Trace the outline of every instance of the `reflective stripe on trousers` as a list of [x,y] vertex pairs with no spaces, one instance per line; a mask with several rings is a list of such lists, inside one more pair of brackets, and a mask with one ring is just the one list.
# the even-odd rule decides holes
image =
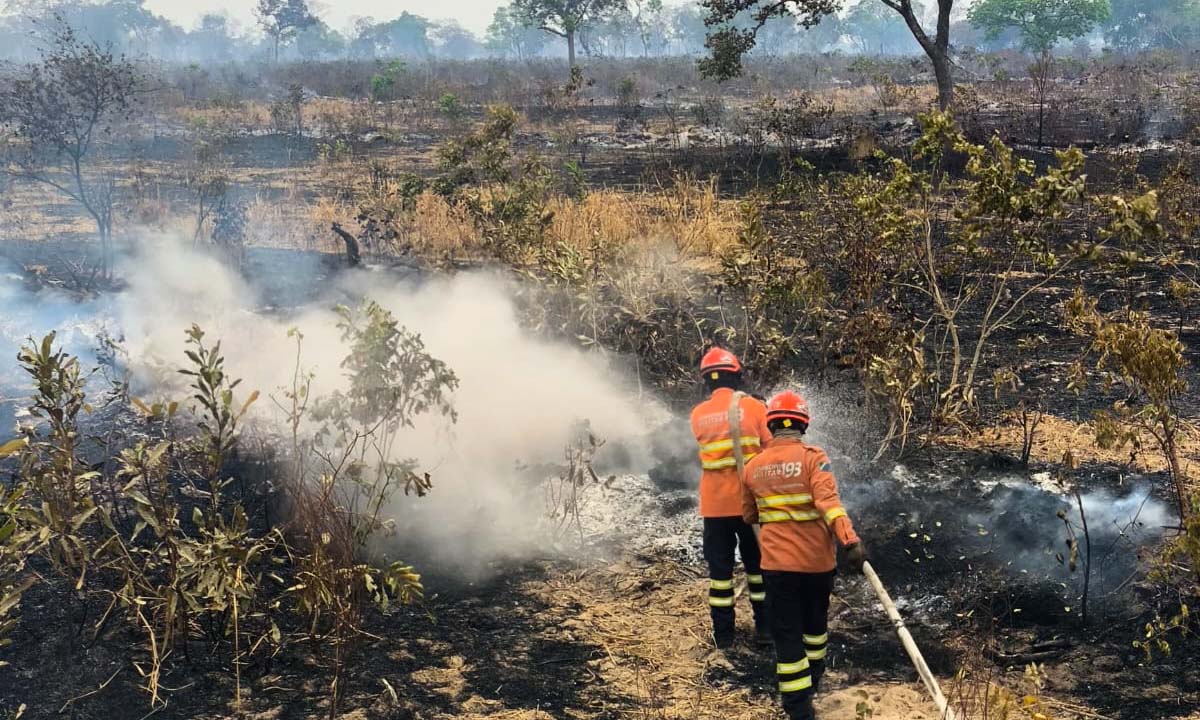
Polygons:
[[787,715],[792,718],[809,717],[813,693],[818,690],[825,668],[825,649],[828,638],[828,611],[830,594],[833,588],[834,573],[768,572],[764,573],[768,592],[767,611],[777,657],[777,679],[783,707]]
[[709,590],[708,599],[710,607],[721,608],[726,608],[733,607],[736,599],[735,594],[734,584],[732,579],[710,579],[709,584]]
[[811,661],[824,661],[827,653],[828,632],[820,635],[803,635],[803,641],[807,659]]
[[776,670],[780,693],[786,694],[799,692],[811,689],[812,685],[812,680],[809,660],[805,657],[795,660],[790,660],[781,656],[778,661]]
[[760,574],[747,574],[747,581],[749,593],[749,597],[752,603],[761,603],[766,601],[766,590],[763,576]]
[[[720,580],[710,579],[708,600],[711,607],[734,607],[736,600],[736,593],[733,580]],[[751,603],[755,604],[765,602],[766,598],[766,592],[763,577],[757,574],[752,574],[747,576],[748,593]]]

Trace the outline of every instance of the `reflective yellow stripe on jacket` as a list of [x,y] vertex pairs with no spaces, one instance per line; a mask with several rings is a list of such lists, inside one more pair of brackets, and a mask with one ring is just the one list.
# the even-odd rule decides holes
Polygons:
[[762,497],[756,499],[757,505],[760,509],[786,507],[792,505],[811,505],[813,501],[811,494],[791,494],[789,495],[777,495]]
[[822,517],[821,513],[815,510],[769,510],[769,511],[759,511],[759,522],[763,524],[788,521],[801,522],[820,520]]
[[[709,443],[700,446],[700,452],[705,453],[727,451],[732,451],[733,447],[733,443],[732,439],[726,439]],[[744,436],[740,438],[740,444],[744,447],[760,447],[760,439],[755,436]]]
[[[703,470],[717,470],[736,467],[736,459],[733,455],[734,444],[732,439],[724,439],[700,445],[700,457]],[[739,440],[741,447],[745,450],[759,450],[761,446],[760,439],[755,436],[742,436]],[[747,462],[758,454],[756,452],[743,452],[745,462]]]
[[825,521],[827,524],[832,526],[836,519],[843,517],[847,517],[847,513],[843,507],[835,507],[826,512],[824,516]]
[[796,522],[804,522],[821,519],[822,514],[812,506],[813,498],[811,494],[806,493],[788,494],[773,495],[757,498],[756,502],[759,509],[759,523],[767,523],[791,521]]

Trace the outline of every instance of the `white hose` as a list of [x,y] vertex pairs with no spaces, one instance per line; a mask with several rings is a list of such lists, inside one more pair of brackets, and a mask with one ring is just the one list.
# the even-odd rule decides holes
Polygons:
[[870,563],[864,562],[863,571],[892,622],[903,645],[919,675],[936,705],[942,720],[957,720],[957,715],[949,705],[939,685],[901,617],[897,608]]

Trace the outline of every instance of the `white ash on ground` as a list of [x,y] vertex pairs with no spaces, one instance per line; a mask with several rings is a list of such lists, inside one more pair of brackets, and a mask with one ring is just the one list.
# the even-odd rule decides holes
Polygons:
[[597,546],[617,547],[625,551],[670,557],[685,563],[701,563],[701,539],[702,523],[696,508],[697,491],[693,489],[665,491],[659,489],[645,475],[618,475],[599,483],[588,484],[579,491],[579,517],[585,542]]

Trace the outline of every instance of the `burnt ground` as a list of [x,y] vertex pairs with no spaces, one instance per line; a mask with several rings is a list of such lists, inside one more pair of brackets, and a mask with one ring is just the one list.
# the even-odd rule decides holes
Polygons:
[[[713,654],[706,638],[703,569],[694,554],[662,553],[645,547],[645,535],[636,543],[612,537],[578,558],[500,568],[492,580],[474,585],[443,576],[432,580],[426,604],[371,618],[343,690],[345,717],[478,718],[775,718],[770,662],[745,647],[725,658]],[[1089,624],[1081,626],[1081,578],[1054,561],[1064,532],[1055,512],[1072,508],[1063,498],[1030,487],[1029,472],[1014,464],[1012,427],[958,446],[933,448],[906,460],[906,472],[840,459],[844,492],[877,567],[899,601],[934,671],[946,679],[982,651],[987,671],[1016,684],[1027,662],[1044,663],[1047,694],[1081,711],[1072,716],[1126,719],[1185,717],[1200,708],[1200,656],[1194,642],[1177,642],[1171,655],[1148,662],[1131,644],[1158,604],[1143,581],[1151,544],[1122,543],[1122,529],[1097,538]],[[84,641],[102,608],[84,607],[59,583],[27,594],[14,644],[2,656],[11,666],[0,678],[0,708],[27,704],[30,717],[127,718],[140,718],[151,712],[132,658],[145,658],[137,636],[118,623],[97,642]],[[860,580],[843,577],[835,605],[831,687],[824,701],[833,718],[852,711],[865,693],[884,718],[913,720],[929,710],[895,636]],[[302,718],[327,713],[331,657],[300,643],[289,643],[269,661],[258,660],[244,670],[242,715],[263,718]],[[173,660],[159,717],[220,718],[237,715],[229,652],[195,641]],[[1104,491],[1117,501],[1148,490],[1160,504],[1172,502],[1161,473],[1094,451],[1072,480],[1089,492]],[[693,511],[682,454],[652,472],[664,518],[687,518]],[[1067,448],[1091,445],[1084,426],[1053,417],[1034,446],[1035,471],[1053,469]],[[254,250],[251,265],[280,285],[268,294],[286,307],[304,294],[278,270],[302,256],[288,251]],[[859,430],[834,426],[817,440],[861,457],[848,435]],[[1013,547],[1023,550],[1028,567],[1014,564]],[[320,255],[303,254],[304,262],[327,263]]]
[[[760,718],[776,718],[771,661],[749,647],[748,606],[739,607],[744,644],[724,657],[713,652],[704,632],[707,622],[702,568],[667,556],[627,549],[608,560],[541,562],[508,568],[488,582],[433,588],[426,604],[371,618],[344,689],[341,718]],[[1198,708],[1196,658],[1184,655],[1147,669],[1119,647],[1136,627],[1112,624],[1081,632],[1064,623],[1024,627],[988,626],[977,618],[946,622],[947,613],[908,608],[913,632],[936,673],[948,679],[985,636],[1006,654],[997,658],[993,678],[1019,677],[1024,655],[1037,655],[1036,647],[1049,645],[1051,657],[1045,657],[1047,694],[1084,712],[1069,717],[1128,719],[1183,717]],[[38,590],[25,604],[26,618],[6,659],[13,665],[0,679],[0,702],[5,707],[28,703],[28,717],[143,718],[150,711],[128,658],[136,639],[119,630],[83,648],[72,631],[79,623],[66,594]],[[306,644],[288,644],[270,663],[258,662],[244,671],[242,712],[233,705],[234,688],[227,658],[211,655],[195,641],[189,658],[177,658],[164,680],[166,705],[152,716],[170,718],[308,718],[328,713],[329,654],[313,654]],[[868,597],[862,580],[843,576],[834,602],[829,684],[820,704],[830,718],[852,717],[847,711],[864,700],[887,720],[919,720],[934,717],[887,622]],[[954,582],[955,577],[937,572],[902,578],[891,558],[876,560],[900,599],[913,584]],[[947,679],[947,692],[953,696],[961,690]]]
[[[440,577],[424,605],[372,617],[344,688],[343,717],[450,718],[776,718],[770,663],[745,647],[725,658],[713,654],[706,638],[703,570],[694,559],[618,543],[597,556],[507,567],[489,582],[465,585]],[[1186,717],[1200,709],[1200,680],[1195,643],[1177,643],[1172,655],[1149,663],[1131,646],[1156,605],[1136,568],[1149,563],[1136,549],[1121,547],[1097,558],[1098,578],[1089,625],[1081,628],[1078,578],[1051,560],[1063,528],[1054,513],[1064,504],[1013,486],[979,487],[979,474],[1029,475],[1012,465],[1013,428],[1004,426],[956,447],[936,449],[907,461],[917,482],[887,481],[884,469],[867,467],[846,475],[847,495],[881,574],[904,608],[918,641],[935,671],[945,678],[982,652],[990,676],[1015,683],[1027,661],[1045,663],[1048,695],[1070,703],[1079,713],[1060,707],[1065,717],[1128,719]],[[141,658],[137,637],[118,623],[94,644],[81,639],[103,608],[82,608],[69,589],[49,584],[28,593],[13,646],[0,652],[10,666],[0,672],[0,711],[27,703],[26,717],[141,718],[152,713],[130,657]],[[860,580],[842,577],[834,613],[831,686],[823,704],[829,718],[852,717],[860,697],[878,710],[874,718],[916,720],[929,711],[896,639]],[[242,716],[303,719],[328,713],[330,656],[291,642],[272,659],[245,668]],[[229,653],[197,642],[173,660],[158,718],[223,718],[237,715]],[[587,170],[592,183],[618,186],[676,170],[719,173],[725,191],[744,189],[749,177],[724,149],[697,147],[677,156],[609,148],[593,153]],[[1035,450],[1035,462],[1046,468],[1061,460],[1063,449],[1091,443],[1078,424],[1105,401],[1093,392],[1050,408],[1062,421],[1048,424]],[[1127,498],[1126,476],[1140,473],[1161,501],[1170,501],[1162,478],[1144,465],[1093,452],[1097,459],[1080,470],[1079,482]],[[291,251],[253,251],[251,273],[279,285],[280,306],[292,305],[308,289],[287,280],[312,274],[274,271],[299,257]],[[1061,382],[1060,362],[1077,351],[1050,320],[1043,322],[1057,352],[1031,382],[1048,389]],[[1030,545],[1043,572],[1032,580],[995,549],[1013,543]],[[5,243],[3,253],[20,265],[45,261],[46,245]],[[1077,278],[1065,278],[1037,311],[1050,318]],[[1195,367],[1200,333],[1190,321],[1181,334]],[[1149,294],[1144,301],[1160,317],[1175,312],[1163,295]],[[665,516],[692,512],[687,500],[671,494]],[[817,162],[826,170],[853,164],[835,151]],[[333,272],[338,260],[307,253],[305,260]],[[275,152],[266,142],[262,148],[245,148],[248,163]],[[773,155],[760,162],[764,178],[778,171],[779,159]],[[48,248],[66,258],[79,258],[79,244]],[[675,473],[662,471],[668,489],[686,488]],[[1166,164],[1153,152],[1144,159],[1149,172]],[[945,480],[934,487],[923,483],[934,474]],[[1151,268],[1146,283],[1166,280]],[[856,481],[872,492],[855,495]],[[1103,276],[1082,278],[1101,287]]]

